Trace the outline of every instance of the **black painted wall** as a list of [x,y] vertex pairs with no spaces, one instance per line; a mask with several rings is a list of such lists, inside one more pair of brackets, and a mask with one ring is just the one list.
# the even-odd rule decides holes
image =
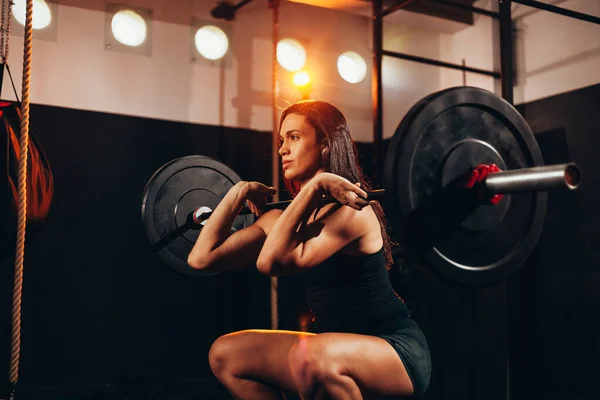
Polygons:
[[[243,179],[269,182],[271,178],[270,132],[197,125],[34,105],[31,111],[31,127],[46,153],[54,174],[55,194],[47,225],[26,247],[23,304],[23,321],[20,383],[24,389],[41,386],[88,387],[92,392],[106,384],[124,387],[213,379],[206,359],[210,344],[220,334],[238,329],[269,327],[269,280],[252,268],[202,279],[188,277],[171,270],[151,250],[142,230],[140,219],[141,196],[146,182],[157,169],[172,159],[193,154],[209,155],[232,167]],[[10,315],[13,259],[4,259],[0,265],[1,321],[0,383],[8,382]]]
[[392,276],[398,291],[405,299],[429,340],[433,364],[431,385],[425,397],[429,399],[530,399],[565,400],[600,399],[598,380],[600,373],[600,259],[600,209],[597,202],[600,197],[600,169],[597,155],[600,150],[600,84],[517,106],[536,136],[546,164],[574,162],[581,166],[583,181],[576,192],[549,192],[548,208],[542,235],[533,254],[519,272],[505,282],[486,287],[472,288],[450,283],[423,268],[416,259],[398,257],[398,261],[405,264],[403,272]]
[[512,330],[511,363],[511,399],[599,399],[600,355],[600,182],[599,155],[600,151],[600,84],[522,105],[518,107],[535,133],[546,163],[551,164],[575,161],[582,169],[582,183],[576,192],[555,192],[549,194],[548,211],[543,233],[533,255],[511,283],[510,294],[510,310]]
[[[24,398],[152,398],[180,391],[182,398],[227,398],[210,373],[206,357],[211,342],[222,333],[245,328],[269,328],[269,281],[251,268],[200,280],[184,276],[165,266],[148,247],[139,221],[140,197],[146,181],[163,163],[188,154],[210,155],[233,167],[243,178],[270,182],[270,133],[228,128],[196,125],[35,105],[32,110],[32,127],[49,158],[55,177],[55,196],[47,226],[26,247],[21,378]],[[543,233],[535,253],[521,271],[507,282],[480,288],[464,287],[440,278],[397,249],[397,267],[391,274],[396,291],[403,297],[429,340],[433,362],[433,376],[426,399],[506,399],[508,394],[506,366],[510,351],[510,395],[512,399],[598,399],[597,381],[600,346],[599,318],[600,216],[597,205],[599,181],[596,152],[600,147],[598,107],[600,103],[600,86],[595,86],[518,107],[534,130],[547,163],[576,161],[583,170],[583,183],[576,193],[550,193],[548,213]],[[292,276],[280,279],[280,328],[298,330],[298,316],[306,307],[303,289]],[[1,359],[9,360],[11,260],[4,260],[0,267]],[[371,144],[357,143],[368,176]],[[8,361],[0,364],[0,376],[7,377]]]
[[[248,179],[270,182],[270,138],[268,133],[218,127],[202,126],[42,106],[32,106],[32,127],[49,158],[55,177],[55,196],[47,227],[27,245],[23,313],[23,341],[20,384],[24,398],[123,398],[124,394],[150,399],[176,390],[209,398],[227,397],[212,378],[205,355],[216,336],[239,329],[269,327],[269,281],[251,268],[204,279],[192,279],[168,269],[150,250],[142,232],[139,217],[141,193],[149,177],[168,160],[191,154],[205,154],[221,160]],[[465,288],[439,279],[398,254],[398,264],[407,264],[392,273],[394,284],[429,339],[434,365],[433,378],[426,398],[505,399],[506,318],[504,285],[482,289]],[[303,288],[292,275],[280,279],[280,328],[298,329],[298,316],[306,307]],[[2,264],[2,337],[4,359],[8,359],[12,259]],[[357,143],[366,174],[371,177],[371,144]]]

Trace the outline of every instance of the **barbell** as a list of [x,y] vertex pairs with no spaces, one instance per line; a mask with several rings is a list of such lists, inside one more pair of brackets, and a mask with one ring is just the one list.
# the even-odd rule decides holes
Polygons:
[[[414,105],[402,120],[389,143],[384,166],[383,189],[367,191],[367,200],[380,200],[395,232],[402,245],[447,278],[461,283],[483,285],[499,281],[514,273],[528,258],[536,245],[543,227],[549,190],[576,190],[580,183],[581,175],[577,164],[543,165],[542,155],[531,129],[513,106],[493,93],[479,88],[457,87],[433,93]],[[141,217],[143,226],[152,248],[167,265],[184,274],[194,276],[214,275],[188,267],[187,257],[198,237],[199,230],[228,191],[240,178],[231,168],[209,157],[197,155],[179,158],[164,165],[151,177],[144,188]],[[254,217],[248,207],[244,207],[234,222],[231,230],[239,230],[253,223]],[[285,209],[291,200],[266,204],[266,209]],[[322,204],[336,202],[332,197],[323,197]]]

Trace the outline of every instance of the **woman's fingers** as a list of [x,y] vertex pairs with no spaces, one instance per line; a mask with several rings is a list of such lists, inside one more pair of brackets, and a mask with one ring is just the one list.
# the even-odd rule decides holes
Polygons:
[[356,194],[364,199],[365,199],[368,197],[368,193],[364,190],[361,188],[361,184],[362,183],[358,182],[352,187],[353,190]]
[[367,192],[362,189],[359,188],[358,185],[349,185],[349,186],[345,188],[352,196],[353,200],[355,198],[366,200],[368,196]]
[[262,215],[262,212],[260,208],[254,203],[250,201],[249,202],[249,207],[252,213],[259,217]]
[[369,205],[369,201],[367,200],[368,194],[366,191],[361,188],[361,182],[357,182],[349,188],[351,191],[351,197],[352,203],[356,206],[353,208],[360,210],[366,206]]
[[355,202],[360,208],[361,209],[369,205],[369,201],[366,200],[362,198],[357,198],[355,201]]
[[351,203],[354,207],[355,209],[360,210],[369,204],[369,201],[366,200],[355,193],[354,192],[351,201]]
[[366,206],[369,205],[369,201],[364,198],[360,196],[360,194],[353,191],[343,190],[337,191],[339,192],[332,193],[332,196],[340,203],[348,206],[357,210],[360,210]]

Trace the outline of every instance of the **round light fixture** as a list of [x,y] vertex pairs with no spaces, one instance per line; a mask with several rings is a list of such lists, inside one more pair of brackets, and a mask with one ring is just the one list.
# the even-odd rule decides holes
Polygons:
[[293,82],[295,85],[300,87],[308,85],[310,82],[310,77],[308,73],[304,71],[300,71],[295,73],[293,78]]
[[137,13],[131,10],[122,10],[115,14],[112,19],[111,26],[113,34],[116,40],[125,45],[133,47],[141,45],[146,38],[147,32],[147,26],[145,20]]
[[301,43],[293,39],[287,38],[279,41],[277,45],[277,59],[280,65],[285,69],[292,72],[298,71],[303,68],[306,61],[306,53]]
[[[52,22],[52,18],[49,6],[44,0],[33,0],[33,17],[32,28],[38,30],[46,27]],[[12,8],[12,12],[16,21],[22,25],[25,25],[26,15],[26,0],[14,0]]]
[[349,51],[339,55],[337,62],[337,68],[340,75],[343,79],[350,83],[359,83],[365,78],[367,70],[366,62],[357,52]]
[[210,60],[217,60],[223,57],[227,53],[229,46],[229,41],[227,36],[223,30],[216,26],[208,25],[197,30],[195,37],[195,45],[198,52],[204,57]]

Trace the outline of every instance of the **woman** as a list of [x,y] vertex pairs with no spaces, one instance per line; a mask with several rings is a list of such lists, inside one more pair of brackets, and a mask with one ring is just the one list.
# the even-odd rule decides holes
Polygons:
[[[315,333],[283,331],[250,330],[228,334],[217,339],[210,349],[209,360],[213,372],[236,399],[283,399],[282,390],[296,391],[303,399],[357,399],[422,394],[428,386],[430,374],[430,359],[426,340],[417,325],[410,319],[407,308],[394,292],[388,278],[387,270],[392,263],[391,245],[385,229],[385,218],[380,204],[365,200],[369,188],[359,167],[357,153],[344,117],[338,109],[322,101],[304,101],[288,107],[281,116],[280,129],[282,167],[286,185],[295,197],[285,210],[262,211],[266,196],[273,195],[276,190],[256,182],[238,182],[219,204],[202,230],[188,260],[191,267],[211,271],[220,271],[255,264],[261,273],[272,276],[299,273],[306,284],[308,302],[314,316]],[[246,201],[259,218],[254,224],[230,235],[230,227]],[[339,203],[319,207],[319,199],[324,195],[333,196]]]

